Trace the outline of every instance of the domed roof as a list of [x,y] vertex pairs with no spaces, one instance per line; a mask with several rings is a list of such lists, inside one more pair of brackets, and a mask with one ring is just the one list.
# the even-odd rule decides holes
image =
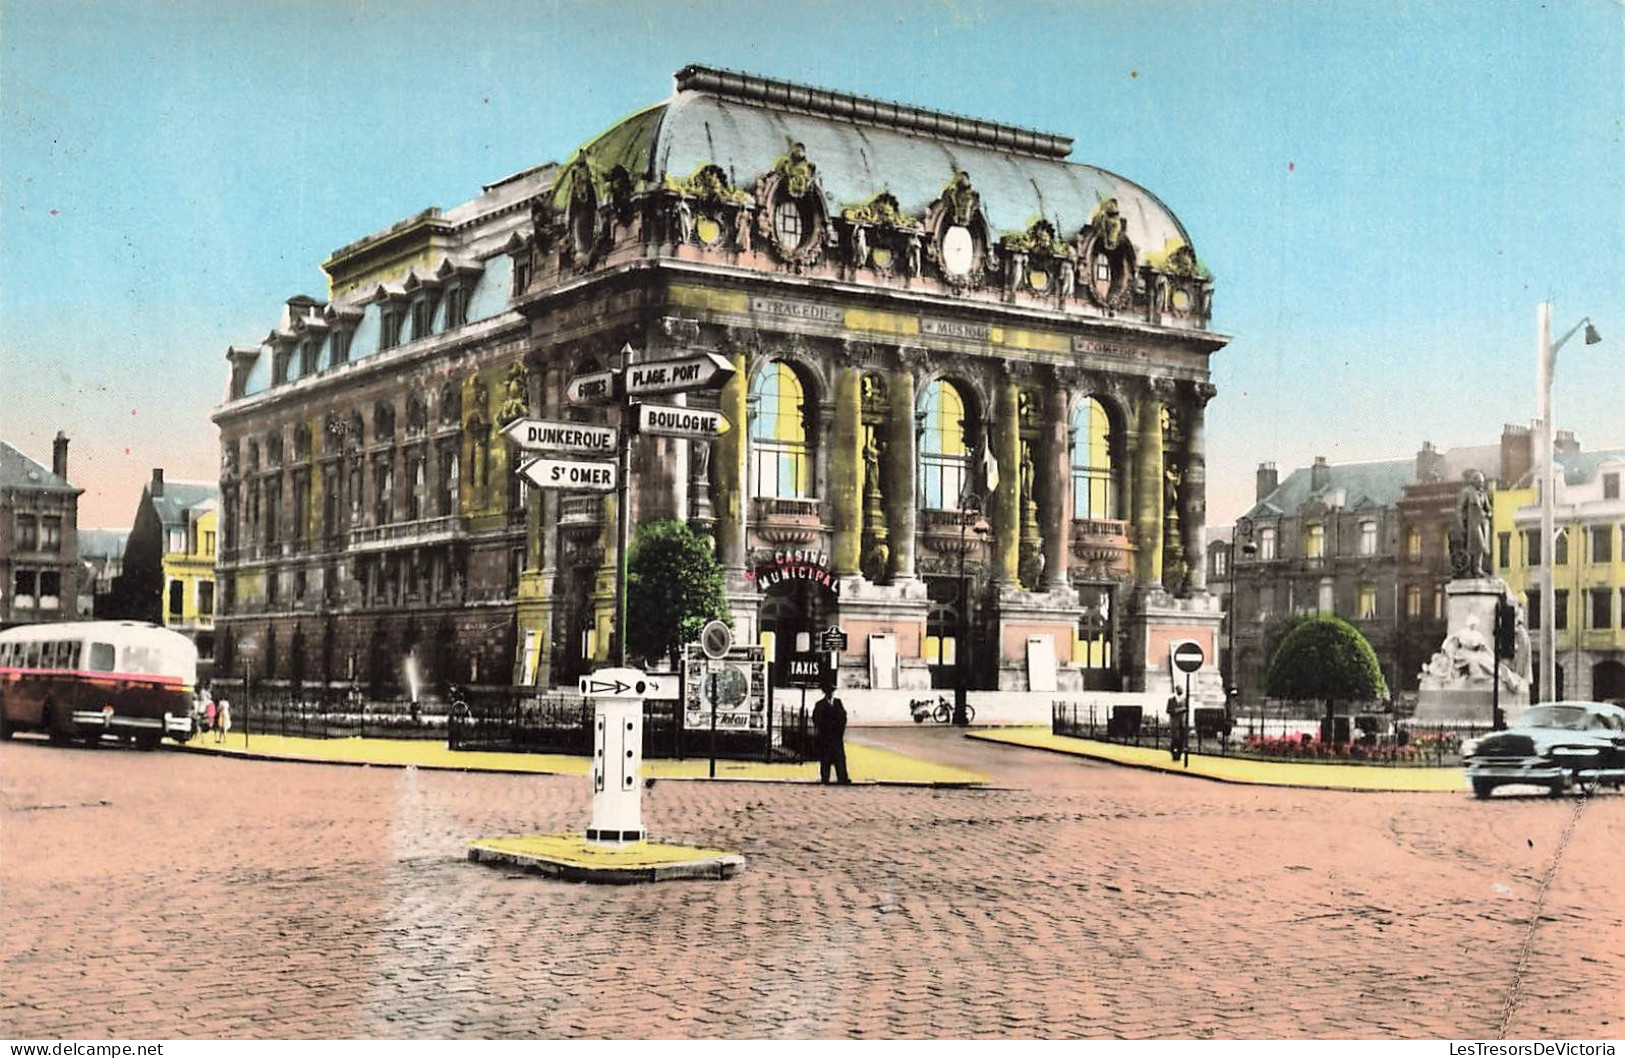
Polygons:
[[1190,240],[1175,215],[1148,190],[1110,171],[1063,160],[1072,142],[1064,137],[737,74],[690,66],[678,74],[678,90],[672,99],[625,119],[581,148],[600,173],[621,164],[634,182],[653,187],[666,178],[687,179],[704,165],[718,165],[734,186],[750,188],[794,142],[804,144],[807,159],[815,164],[831,215],[887,190],[905,212],[919,216],[939,197],[957,169],[968,174],[993,234],[1022,231],[1042,217],[1066,237],[1085,226],[1101,200],[1115,197],[1128,236],[1141,257]]

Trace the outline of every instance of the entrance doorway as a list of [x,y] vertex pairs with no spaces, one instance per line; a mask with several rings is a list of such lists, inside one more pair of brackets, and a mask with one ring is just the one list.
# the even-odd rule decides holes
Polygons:
[[769,681],[775,687],[787,686],[790,656],[804,643],[806,649],[817,650],[818,633],[835,623],[834,597],[827,587],[810,580],[785,580],[773,585],[764,593],[759,612],[761,639],[769,664]]

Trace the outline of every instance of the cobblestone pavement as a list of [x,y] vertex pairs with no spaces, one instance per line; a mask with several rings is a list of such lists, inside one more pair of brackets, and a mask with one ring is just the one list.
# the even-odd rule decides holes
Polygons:
[[[0,745],[1,1037],[1255,1037],[1494,1037],[1618,1037],[1625,1033],[1625,889],[1619,884],[1625,797],[1613,792],[1588,801],[1436,794],[1356,794],[1230,786],[962,740],[948,730],[859,731],[856,736],[988,772],[992,789],[937,790],[660,782],[644,796],[647,823],[658,836],[742,850],[750,864],[735,880],[616,888],[573,885],[465,861],[470,838],[584,826],[590,795],[582,778],[457,774],[212,759],[175,753],[53,748],[26,740]],[[1548,870],[1569,824],[1574,828],[1555,874]]]

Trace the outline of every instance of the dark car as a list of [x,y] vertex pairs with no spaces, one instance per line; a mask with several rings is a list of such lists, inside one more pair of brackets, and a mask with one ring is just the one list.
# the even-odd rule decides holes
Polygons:
[[1497,786],[1519,784],[1545,785],[1554,796],[1561,794],[1572,784],[1587,794],[1601,784],[1618,788],[1625,783],[1625,707],[1592,701],[1562,701],[1530,707],[1513,727],[1464,744],[1463,756],[1472,790],[1477,797],[1488,797]]

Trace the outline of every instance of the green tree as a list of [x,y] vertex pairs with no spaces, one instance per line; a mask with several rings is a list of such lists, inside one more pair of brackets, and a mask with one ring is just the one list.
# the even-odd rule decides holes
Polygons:
[[696,640],[703,626],[710,620],[732,621],[725,595],[723,573],[709,541],[680,520],[646,524],[639,527],[628,557],[627,645],[630,653],[651,661],[673,655],[682,644]]
[[1323,615],[1301,621],[1287,633],[1271,659],[1265,680],[1265,693],[1272,697],[1298,701],[1316,700],[1325,702],[1326,732],[1330,732],[1335,703],[1341,700],[1366,700],[1386,697],[1387,687],[1374,651],[1359,630],[1339,617]]

